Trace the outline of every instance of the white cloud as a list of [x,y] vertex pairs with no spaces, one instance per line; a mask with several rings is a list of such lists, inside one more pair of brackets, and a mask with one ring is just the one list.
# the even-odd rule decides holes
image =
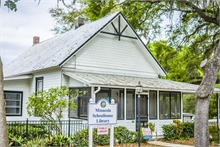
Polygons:
[[3,7],[4,1],[2,1],[2,6],[0,9],[1,14],[0,15],[0,53],[4,66],[6,65],[16,57],[32,46],[33,40],[33,36],[38,36],[40,37],[40,41],[43,41],[50,38],[54,36],[54,34],[51,30],[53,27],[55,22],[53,20],[49,13],[49,8],[58,6],[57,5],[57,1],[55,0],[41,0],[40,5],[38,5],[38,1],[30,0],[22,0],[17,3],[17,8],[18,8],[17,12],[9,11],[8,10],[4,5]]

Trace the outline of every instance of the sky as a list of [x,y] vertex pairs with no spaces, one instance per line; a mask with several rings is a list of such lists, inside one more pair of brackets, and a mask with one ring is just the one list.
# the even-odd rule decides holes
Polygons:
[[46,40],[55,36],[54,32],[50,31],[52,30],[55,24],[55,22],[49,13],[49,8],[53,7],[57,7],[57,0],[42,0],[38,6],[38,1],[32,0],[20,0],[17,4],[17,12],[9,11],[7,7],[4,6],[4,0],[3,0],[0,9],[0,53],[3,64],[4,67],[11,61],[28,49],[33,45],[33,36],[40,36],[40,42]]
[[[11,11],[6,7],[4,6],[5,0],[2,0],[0,11],[0,53],[3,64],[4,67],[11,61],[30,48],[33,44],[33,36],[40,36],[40,42],[46,40],[55,36],[54,32],[50,30],[53,29],[56,22],[52,18],[49,13],[49,8],[57,7],[57,0],[40,0],[40,4],[38,6],[38,0],[21,0],[17,2],[17,12]],[[60,1],[59,7],[64,7]]]

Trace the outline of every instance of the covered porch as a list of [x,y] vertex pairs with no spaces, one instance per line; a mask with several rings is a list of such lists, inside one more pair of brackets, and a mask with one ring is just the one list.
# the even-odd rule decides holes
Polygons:
[[[73,91],[76,89],[84,90],[88,91],[86,95],[80,96],[75,101],[79,108],[75,111],[71,111],[69,116],[72,118],[83,119],[87,120],[87,104],[89,103],[89,99],[92,98],[95,103],[101,98],[105,98],[109,100],[114,99],[117,104],[118,102],[118,117],[117,126],[126,126],[129,130],[133,131],[137,130],[137,115],[137,100],[138,94],[135,89],[140,80],[143,90],[140,94],[140,118],[141,126],[147,126],[147,122],[151,122],[155,124],[156,131],[153,133],[157,133],[158,136],[162,135],[162,127],[163,125],[172,123],[173,119],[183,120],[183,107],[182,98],[184,94],[195,94],[198,85],[189,84],[167,80],[159,79],[151,79],[143,77],[128,76],[120,75],[115,75],[96,73],[86,73],[80,72],[64,71],[63,74],[69,77],[69,86]],[[214,93],[220,93],[220,89],[215,89]]]

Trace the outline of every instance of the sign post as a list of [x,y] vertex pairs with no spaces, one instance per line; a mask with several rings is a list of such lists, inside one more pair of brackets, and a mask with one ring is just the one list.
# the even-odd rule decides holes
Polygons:
[[115,100],[113,99],[111,99],[111,104],[105,99],[101,99],[96,103],[91,103],[93,102],[91,98],[90,101],[88,105],[88,116],[89,134],[89,147],[92,147],[93,142],[92,133],[92,126],[95,125],[99,126],[102,125],[111,125],[110,132],[110,147],[113,147],[114,143],[114,124],[117,124],[117,104],[115,104]]

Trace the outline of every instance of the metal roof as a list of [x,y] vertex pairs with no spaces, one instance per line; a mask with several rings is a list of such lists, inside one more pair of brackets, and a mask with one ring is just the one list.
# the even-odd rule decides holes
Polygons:
[[82,26],[76,29],[73,29],[60,35],[39,43],[31,47],[25,52],[19,56],[7,65],[4,68],[4,76],[7,77],[18,75],[26,74],[30,74],[31,72],[43,69],[60,66],[63,63],[94,36],[111,21],[118,15],[122,13],[118,12],[105,17],[104,17],[98,20],[88,24]]
[[[120,75],[101,74],[97,73],[90,73],[76,72],[64,71],[64,74],[68,76],[91,86],[101,86],[106,87],[104,86],[121,87],[128,87],[135,88],[135,87],[138,83],[140,80],[142,87],[151,90],[161,90],[178,91],[188,93],[195,93],[199,85],[190,84],[186,83],[171,81],[172,80],[157,79],[153,79],[142,77],[136,77]],[[220,89],[216,89],[215,88],[214,93],[219,93],[220,91]]]

